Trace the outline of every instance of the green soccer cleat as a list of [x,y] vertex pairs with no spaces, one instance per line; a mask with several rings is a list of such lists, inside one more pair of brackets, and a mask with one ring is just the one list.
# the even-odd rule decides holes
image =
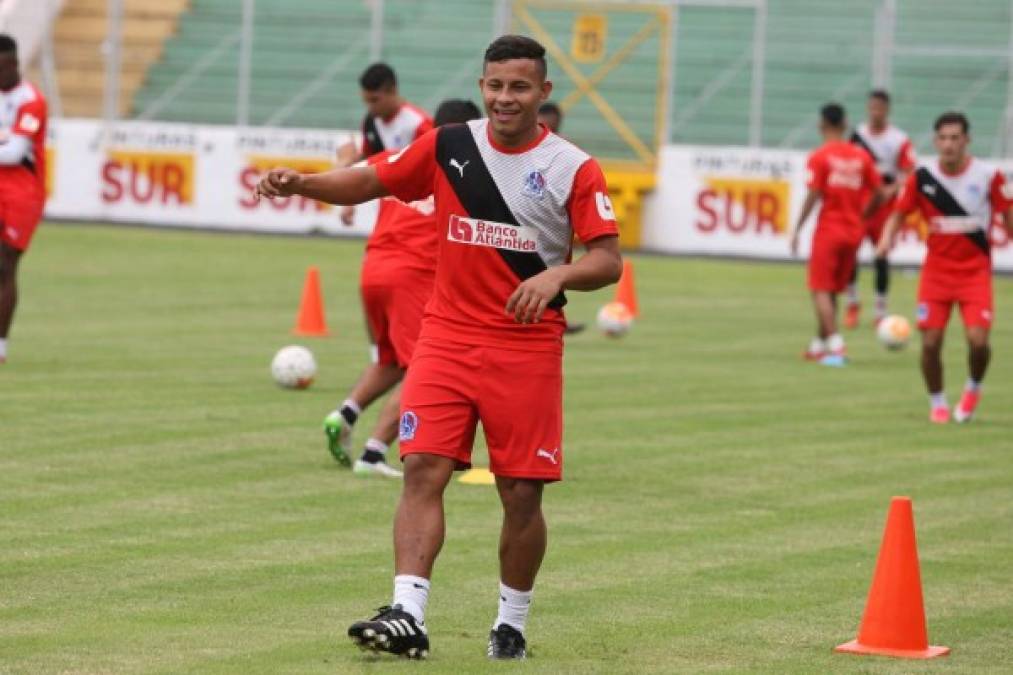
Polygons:
[[328,443],[328,450],[339,464],[345,467],[351,467],[351,459],[349,453],[351,449],[352,435],[352,427],[336,409],[325,418],[323,426]]

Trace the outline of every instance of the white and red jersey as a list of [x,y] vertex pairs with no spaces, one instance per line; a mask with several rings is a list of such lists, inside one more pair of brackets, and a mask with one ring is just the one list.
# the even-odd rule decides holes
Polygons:
[[916,165],[916,160],[913,146],[907,134],[896,126],[889,125],[879,133],[873,132],[867,123],[862,123],[854,131],[851,138],[851,142],[865,150],[872,158],[884,182],[888,184],[895,182],[900,174],[914,169]]
[[425,111],[405,101],[391,118],[386,119],[379,117],[368,115],[363,119],[361,153],[365,158],[386,150],[401,150],[433,128],[433,120]]
[[570,260],[574,232],[583,242],[619,234],[603,174],[596,161],[577,147],[542,127],[537,139],[523,148],[500,147],[491,137],[486,119],[459,125],[448,125],[429,132],[402,152],[375,166],[380,180],[391,194],[407,202],[435,195],[439,250],[434,294],[427,307],[421,338],[530,351],[561,351],[565,322],[561,311],[566,299],[562,293],[551,302],[540,323],[520,324],[505,313],[506,302],[521,281]]
[[896,211],[905,215],[919,210],[928,224],[928,252],[925,264],[926,271],[962,273],[991,267],[989,231],[994,213],[1005,213],[1013,203],[1013,186],[1007,185],[1003,173],[994,166],[975,158],[968,158],[964,167],[955,174],[946,173],[937,162],[920,166],[909,176],[895,207]]
[[28,81],[22,80],[18,85],[7,91],[0,91],[0,142],[6,142],[14,135],[26,137],[30,144],[30,149],[19,165],[0,165],[0,189],[21,199],[45,200],[45,145],[47,121],[47,104],[41,92]]

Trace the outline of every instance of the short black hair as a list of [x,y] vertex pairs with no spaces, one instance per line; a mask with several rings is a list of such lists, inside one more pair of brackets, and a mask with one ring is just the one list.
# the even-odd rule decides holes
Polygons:
[[539,106],[538,114],[543,115],[555,115],[561,119],[562,119],[563,115],[562,111],[558,104],[552,101],[547,101]]
[[869,92],[868,99],[877,99],[888,105],[891,103],[890,94],[884,89],[874,89]]
[[436,111],[434,118],[434,123],[436,127],[448,124],[461,123],[482,117],[482,113],[473,101],[462,99],[447,99],[440,103]]
[[366,91],[377,91],[384,89],[393,88],[397,86],[397,79],[394,71],[388,64],[381,62],[370,64],[360,76],[359,81],[361,88]]
[[17,54],[17,44],[15,39],[8,34],[0,34],[0,53],[6,53]]
[[545,58],[545,48],[537,41],[529,37],[518,35],[504,35],[495,39],[488,47],[484,55],[483,65],[493,62],[500,62],[515,59],[530,59],[538,62],[543,78],[547,75],[547,66]]
[[940,115],[936,120],[933,127],[934,131],[938,132],[942,126],[952,124],[961,124],[963,134],[968,134],[970,128],[970,124],[968,119],[964,113],[956,111],[947,111]]
[[820,113],[822,120],[830,126],[838,128],[844,128],[846,113],[844,108],[841,104],[832,102],[825,105],[821,108]]

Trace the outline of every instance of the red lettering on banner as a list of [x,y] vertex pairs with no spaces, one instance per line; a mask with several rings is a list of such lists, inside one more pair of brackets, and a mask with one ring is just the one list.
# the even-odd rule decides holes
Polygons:
[[699,232],[710,233],[723,229],[735,234],[743,234],[750,232],[777,236],[784,228],[786,205],[783,196],[776,191],[760,187],[739,185],[734,189],[722,189],[704,188],[697,195],[698,218],[695,224]]
[[187,167],[172,161],[154,161],[150,159],[136,160],[132,159],[122,160],[113,158],[106,161],[101,170],[102,182],[101,199],[106,203],[118,203],[128,199],[133,202],[140,204],[159,202],[164,205],[171,203],[181,205],[189,202],[187,194],[190,179]]
[[123,187],[119,179],[118,169],[121,168],[118,162],[108,161],[102,167],[103,188],[101,194],[102,200],[106,203],[118,202],[122,199],[123,193]]

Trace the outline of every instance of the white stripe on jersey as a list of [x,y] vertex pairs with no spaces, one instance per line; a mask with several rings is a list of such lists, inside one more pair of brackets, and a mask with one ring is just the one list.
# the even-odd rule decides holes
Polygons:
[[900,165],[902,157],[901,152],[905,145],[909,140],[908,135],[903,131],[891,125],[878,134],[873,133],[869,127],[868,123],[862,123],[856,128],[855,132],[874,153],[877,169],[882,175],[896,178],[901,170]]
[[404,104],[388,123],[379,117],[374,117],[373,122],[385,150],[402,150],[414,141],[418,129],[424,120],[423,116],[412,106]]
[[[932,218],[930,225],[933,231],[940,233],[964,233],[976,230],[987,230],[991,221],[992,211],[990,194],[993,180],[997,172],[997,168],[976,158],[971,158],[970,163],[962,173],[956,176],[950,176],[941,170],[937,162],[929,163],[923,166],[947,191],[966,212],[968,216],[945,216]],[[931,198],[930,193],[924,196]]]
[[488,136],[488,119],[479,119],[468,123],[483,160],[500,190],[505,201],[519,224],[537,233],[537,252],[548,267],[564,264],[570,249],[573,230],[567,209],[576,173],[590,156],[565,139],[550,132],[536,147],[521,153],[503,153],[493,147]]

